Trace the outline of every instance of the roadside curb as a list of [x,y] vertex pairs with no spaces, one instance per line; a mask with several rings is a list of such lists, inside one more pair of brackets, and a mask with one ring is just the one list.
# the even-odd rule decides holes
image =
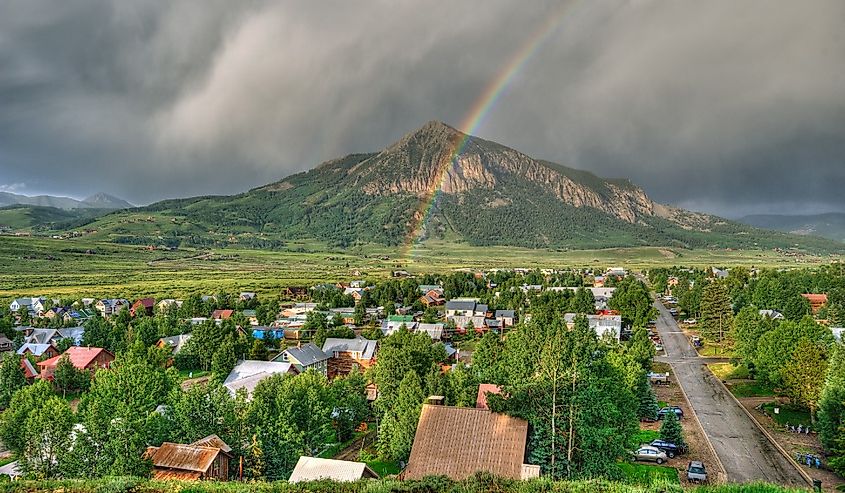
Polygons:
[[[691,403],[683,387],[680,383],[677,383],[678,388],[681,390],[688,407],[692,413],[700,431],[704,438],[711,453],[715,458],[720,474],[720,480],[717,484],[724,484],[728,483],[728,478],[726,470],[709,437],[705,431],[696,412]],[[673,377],[675,372],[674,367],[670,362],[669,364],[673,371]]]
[[742,410],[764,435],[769,441],[782,455],[799,473],[811,488],[813,484],[813,478],[797,464],[781,445],[777,442],[765,428],[754,416],[730,391],[726,386],[712,371],[707,364],[704,364],[709,374]]

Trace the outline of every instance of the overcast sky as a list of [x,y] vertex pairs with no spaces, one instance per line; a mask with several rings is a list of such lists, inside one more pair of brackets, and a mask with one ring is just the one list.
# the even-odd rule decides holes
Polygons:
[[[294,1],[0,0],[0,191],[84,196],[103,190],[139,204],[170,197],[241,192],[348,153],[378,150],[434,118],[458,127],[482,93],[508,62],[563,4],[543,1]],[[630,178],[659,201],[734,217],[749,212],[798,213],[845,209],[845,3],[841,1],[647,1],[582,0],[567,3],[561,21],[511,81],[475,133],[529,154],[606,176]]]

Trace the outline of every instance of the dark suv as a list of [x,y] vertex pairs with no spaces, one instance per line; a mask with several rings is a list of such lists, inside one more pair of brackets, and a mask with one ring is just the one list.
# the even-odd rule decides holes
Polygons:
[[651,442],[651,446],[659,449],[666,453],[669,458],[673,458],[677,455],[680,455],[686,452],[685,447],[680,447],[676,444],[658,439]]
[[683,418],[684,414],[683,410],[677,406],[670,406],[662,408],[658,411],[658,419],[662,419],[670,412],[674,412],[679,419]]

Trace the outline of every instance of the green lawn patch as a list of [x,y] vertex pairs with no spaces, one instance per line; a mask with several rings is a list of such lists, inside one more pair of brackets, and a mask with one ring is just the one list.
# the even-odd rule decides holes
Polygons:
[[196,369],[190,370],[192,369],[186,369],[184,370],[179,370],[178,374],[180,381],[208,376],[212,373],[202,370]]
[[381,477],[398,474],[400,471],[399,467],[397,463],[378,461],[371,461],[367,463],[368,467]]
[[318,457],[323,458],[330,459],[335,457],[339,453],[346,448],[356,440],[369,432],[364,431],[362,432],[355,432],[351,438],[343,442],[339,442],[328,445],[322,452],[318,454]]
[[720,343],[710,342],[705,341],[703,346],[696,349],[701,357],[717,357],[721,358],[723,357],[727,358],[732,357],[733,353],[731,349]]
[[658,401],[658,407],[663,408],[668,406],[668,403],[664,401]]
[[12,456],[4,458],[0,458],[0,467],[4,466],[10,463],[15,461],[17,459],[13,456]]
[[714,375],[721,380],[742,379],[748,379],[750,376],[748,369],[745,365],[734,365],[730,363],[712,363],[707,365]]
[[753,397],[774,397],[775,395],[774,391],[758,381],[749,381],[751,382],[733,383],[727,384],[727,387],[734,396],[738,398]]
[[671,371],[671,367],[668,363],[658,362],[652,362],[651,368],[653,372],[660,373],[666,373]]
[[675,468],[669,467],[626,462],[618,464],[622,470],[628,483],[648,486],[654,484],[662,483],[679,484],[678,472]]
[[[789,424],[793,426],[803,425],[804,426],[812,426],[810,413],[805,409],[789,404],[781,404],[773,402],[762,406],[763,410],[775,421],[782,426]],[[779,407],[779,413],[775,415],[774,408]]]
[[659,439],[659,432],[655,430],[640,430],[632,436],[631,443],[632,448],[638,447],[642,444],[650,443],[654,440]]

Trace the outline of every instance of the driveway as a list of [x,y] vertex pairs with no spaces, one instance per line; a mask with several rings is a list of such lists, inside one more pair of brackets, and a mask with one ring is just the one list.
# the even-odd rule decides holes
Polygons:
[[782,456],[745,413],[723,389],[705,366],[706,361],[699,357],[667,309],[659,302],[654,305],[659,311],[657,330],[663,342],[666,356],[660,359],[672,365],[675,377],[685,392],[726,471],[729,482],[741,483],[763,481],[784,485],[803,487],[808,485],[790,462]]

